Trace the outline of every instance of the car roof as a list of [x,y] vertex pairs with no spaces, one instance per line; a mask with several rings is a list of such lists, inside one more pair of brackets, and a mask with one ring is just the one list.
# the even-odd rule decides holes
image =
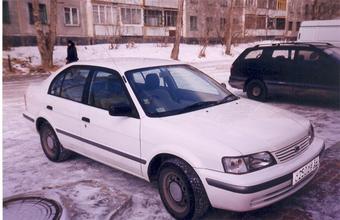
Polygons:
[[302,47],[317,48],[324,49],[334,47],[336,47],[329,43],[317,42],[282,42],[278,43],[266,44],[262,44],[254,45],[256,46],[250,48],[254,49],[259,48],[272,48],[289,47],[293,47],[291,48],[298,47]]
[[119,58],[113,58],[97,59],[82,61],[80,61],[73,63],[69,66],[76,65],[86,65],[103,67],[112,69],[116,70],[121,73],[119,74],[123,74],[127,71],[144,68],[160,66],[168,65],[172,65],[185,64],[179,61],[163,59],[151,58],[129,57],[121,57]]

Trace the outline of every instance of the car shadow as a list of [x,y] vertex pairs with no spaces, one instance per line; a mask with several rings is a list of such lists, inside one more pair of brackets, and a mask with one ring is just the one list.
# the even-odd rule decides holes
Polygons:
[[311,107],[317,107],[331,109],[340,109],[340,98],[332,97],[313,96],[303,95],[305,96],[299,95],[276,95],[278,96],[273,96],[268,98],[267,103],[272,104],[291,104],[304,106]]

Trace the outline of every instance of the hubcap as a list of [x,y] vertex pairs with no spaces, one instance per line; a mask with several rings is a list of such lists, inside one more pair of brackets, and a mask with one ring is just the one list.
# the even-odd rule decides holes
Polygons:
[[255,86],[252,91],[253,96],[257,96],[256,97],[260,95],[261,93],[261,88],[259,86]]
[[47,137],[47,147],[51,150],[53,150],[54,146],[54,140],[52,136],[50,135],[48,136]]
[[183,194],[180,186],[176,181],[175,183],[174,181],[170,183],[169,189],[171,197],[177,202],[180,202],[182,200],[183,196]]

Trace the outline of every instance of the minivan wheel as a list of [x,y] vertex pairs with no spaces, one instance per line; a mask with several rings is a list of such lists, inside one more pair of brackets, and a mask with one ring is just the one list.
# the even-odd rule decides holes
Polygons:
[[41,143],[42,148],[45,154],[48,159],[54,162],[60,162],[68,159],[72,154],[72,152],[62,147],[62,146],[59,141],[57,136],[50,124],[46,123],[45,123],[40,127],[39,131]]
[[258,80],[251,80],[247,85],[246,90],[248,98],[260,101],[265,101],[267,97],[267,89],[265,85],[262,81]]
[[158,182],[158,185],[161,198],[165,206],[168,211],[174,218],[179,219],[197,219],[204,215],[208,209],[210,205],[209,201],[202,183],[200,179],[191,166],[185,162],[179,159],[175,158],[167,160],[161,165]]

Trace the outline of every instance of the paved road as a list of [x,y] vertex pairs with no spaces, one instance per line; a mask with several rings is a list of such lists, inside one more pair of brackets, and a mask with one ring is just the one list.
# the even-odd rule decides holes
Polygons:
[[[3,129],[3,141],[4,197],[11,196],[16,194],[39,190],[74,182],[91,180],[114,186],[119,191],[132,197],[131,204],[115,218],[122,219],[171,219],[163,207],[156,188],[144,181],[81,156],[76,157],[64,163],[51,163],[46,159],[41,150],[38,136],[28,129],[21,115],[24,108],[23,94],[29,83],[40,82],[41,78],[29,79],[4,82],[3,87],[3,114],[4,118]],[[205,219],[340,219],[340,144],[335,145],[340,139],[340,114],[339,110],[327,105],[316,103],[301,103],[297,100],[282,99],[268,103],[293,111],[306,117],[314,123],[317,135],[325,139],[329,148],[321,162],[320,174],[308,186],[296,194],[276,204],[257,211],[245,213],[236,213],[213,209],[208,213]],[[201,67],[213,76],[213,71],[225,69],[222,63],[218,68],[208,65]],[[83,214],[74,213],[74,219],[86,219]],[[100,204],[99,197],[91,196],[93,200]],[[90,199],[80,193],[84,201]],[[218,77],[223,75],[221,70]],[[87,191],[91,189],[79,189]],[[242,96],[242,92],[237,92]]]

